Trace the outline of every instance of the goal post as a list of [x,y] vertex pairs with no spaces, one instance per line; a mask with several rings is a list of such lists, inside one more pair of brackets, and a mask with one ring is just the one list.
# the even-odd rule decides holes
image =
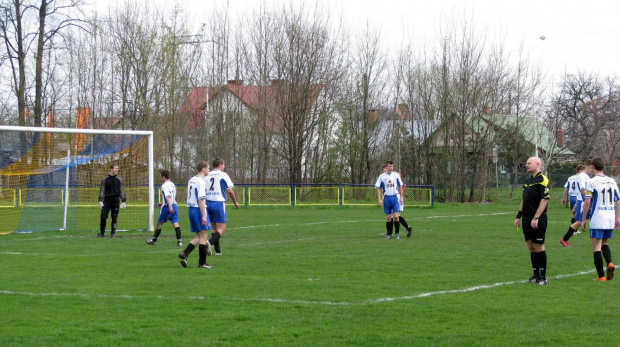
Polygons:
[[[153,131],[56,128],[12,126],[0,126],[0,233],[71,229],[76,230],[99,230],[99,215],[98,200],[101,181],[109,172],[109,165],[114,162],[120,166],[119,177],[123,178],[128,207],[119,213],[118,230],[129,229],[154,230],[155,194],[153,147]],[[111,218],[107,219],[107,230],[110,226]]]

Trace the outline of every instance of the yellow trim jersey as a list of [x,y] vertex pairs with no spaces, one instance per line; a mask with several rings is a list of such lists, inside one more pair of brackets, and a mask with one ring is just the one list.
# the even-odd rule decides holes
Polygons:
[[[529,175],[523,186],[523,217],[524,221],[530,221],[535,215],[542,199],[550,200],[549,179],[541,172],[534,175]],[[544,211],[539,217],[542,219],[546,219],[546,207]]]

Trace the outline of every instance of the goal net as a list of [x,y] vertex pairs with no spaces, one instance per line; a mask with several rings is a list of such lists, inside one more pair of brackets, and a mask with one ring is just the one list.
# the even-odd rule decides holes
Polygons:
[[[0,233],[45,231],[50,230],[79,230],[92,231],[99,230],[100,212],[98,205],[101,182],[109,173],[111,162],[119,165],[119,177],[123,179],[127,206],[118,216],[117,231],[131,230],[153,230],[154,197],[152,131],[144,131],[48,128],[0,126]],[[111,216],[107,220],[107,230],[110,230]]]

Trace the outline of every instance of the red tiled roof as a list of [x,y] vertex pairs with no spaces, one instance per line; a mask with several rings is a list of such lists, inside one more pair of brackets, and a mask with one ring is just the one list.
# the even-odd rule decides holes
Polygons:
[[96,129],[113,129],[117,126],[118,126],[121,121],[121,117],[99,117],[97,118],[93,118],[93,128]]
[[[191,117],[190,126],[195,126],[204,121],[206,105],[212,101],[218,94],[228,91],[243,103],[247,107],[256,110],[264,109],[267,116],[267,128],[271,129],[275,128],[274,124],[281,123],[276,116],[276,105],[281,104],[282,100],[287,97],[281,94],[288,94],[290,90],[287,86],[286,82],[280,80],[276,80],[269,86],[258,86],[244,85],[242,81],[230,80],[225,86],[207,87],[194,87],[179,110],[182,113],[188,113]],[[323,88],[321,84],[311,85],[309,105],[313,105]]]

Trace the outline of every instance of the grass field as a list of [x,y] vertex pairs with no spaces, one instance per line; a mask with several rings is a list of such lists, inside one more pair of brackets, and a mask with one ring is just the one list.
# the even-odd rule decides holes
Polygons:
[[[525,283],[531,274],[529,256],[520,231],[513,227],[518,201],[508,203],[476,205],[440,204],[428,209],[406,209],[404,215],[415,230],[411,239],[384,240],[385,226],[380,208],[257,208],[229,210],[229,228],[221,242],[223,255],[207,258],[213,269],[196,269],[198,251],[190,254],[188,269],[180,266],[172,227],[166,224],[157,247],[144,244],[150,233],[139,231],[121,231],[118,238],[96,238],[94,232],[52,232],[0,235],[0,346],[257,346],[306,346],[331,345],[378,346],[536,346],[540,345],[615,346],[619,345],[620,278],[603,284],[591,281],[595,277],[590,241],[585,234],[574,235],[569,249],[558,244],[570,221],[570,211],[555,201],[550,205],[547,241],[549,286],[541,286]],[[181,213],[185,244],[190,239],[184,209]],[[620,263],[620,243],[610,243],[616,260]]]

